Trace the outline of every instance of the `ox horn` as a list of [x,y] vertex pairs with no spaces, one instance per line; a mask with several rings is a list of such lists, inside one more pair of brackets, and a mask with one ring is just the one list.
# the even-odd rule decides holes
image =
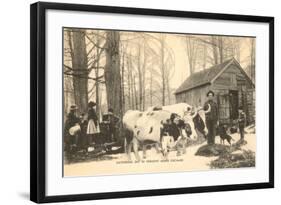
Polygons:
[[192,120],[198,113],[198,111],[196,107],[194,107],[194,113],[195,114],[191,115]]

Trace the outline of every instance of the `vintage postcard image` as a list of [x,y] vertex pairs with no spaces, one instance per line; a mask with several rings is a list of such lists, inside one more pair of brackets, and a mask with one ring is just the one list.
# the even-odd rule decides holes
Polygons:
[[62,138],[64,146],[63,175],[68,177],[175,172],[197,171],[217,169],[255,167],[256,140],[255,127],[255,50],[256,40],[254,36],[234,36],[199,34],[167,33],[126,31],[76,28],[65,28],[63,30],[63,81],[64,89],[63,102],[64,112],[63,119],[64,125]]

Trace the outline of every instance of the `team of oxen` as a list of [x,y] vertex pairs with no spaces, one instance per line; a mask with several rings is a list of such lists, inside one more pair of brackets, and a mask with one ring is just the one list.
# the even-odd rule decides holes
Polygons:
[[[200,135],[206,137],[208,131],[205,125],[205,113],[210,112],[210,105],[208,110],[203,110],[202,107],[194,107],[185,103],[177,104],[159,107],[151,107],[146,111],[130,110],[125,113],[123,117],[123,127],[125,128],[127,145],[125,145],[129,159],[132,159],[130,154],[133,147],[136,160],[141,160],[138,151],[140,147],[143,151],[143,158],[146,158],[146,152],[147,146],[154,146],[158,153],[162,153],[165,158],[167,158],[169,152],[173,150],[177,151],[177,155],[185,154],[187,139],[196,140]],[[172,115],[180,135],[175,139],[170,132],[169,134],[169,129],[164,129],[171,125],[171,117]]]

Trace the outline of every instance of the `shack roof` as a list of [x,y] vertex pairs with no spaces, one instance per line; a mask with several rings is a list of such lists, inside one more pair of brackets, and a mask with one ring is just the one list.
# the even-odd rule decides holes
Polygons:
[[210,83],[219,76],[225,70],[233,63],[234,63],[239,66],[237,66],[246,77],[249,81],[250,79],[252,86],[253,84],[253,83],[245,72],[241,67],[239,63],[233,58],[227,60],[220,64],[215,65],[209,68],[194,73],[187,78],[179,87],[175,92],[175,94],[178,94],[192,89],[198,87],[208,84],[212,84]]

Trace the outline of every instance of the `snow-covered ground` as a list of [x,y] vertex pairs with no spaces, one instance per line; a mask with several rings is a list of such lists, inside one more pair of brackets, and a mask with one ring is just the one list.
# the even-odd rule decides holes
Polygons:
[[[85,176],[108,175],[130,174],[145,173],[174,172],[187,171],[193,171],[206,170],[210,169],[209,164],[212,160],[216,159],[218,157],[210,157],[194,156],[198,148],[207,143],[205,142],[199,145],[188,147],[186,154],[180,156],[176,156],[176,151],[171,152],[168,157],[168,161],[163,158],[162,154],[156,152],[154,148],[147,150],[147,158],[140,161],[141,162],[136,162],[132,151],[132,161],[128,161],[128,158],[126,154],[120,154],[108,155],[108,157],[112,158],[111,160],[95,161],[70,164],[64,165],[64,176]],[[255,152],[256,148],[256,134],[245,134],[245,139],[248,143],[240,148],[253,151]],[[234,143],[240,139],[240,135],[237,133],[231,135],[235,141],[232,143]],[[221,139],[217,135],[216,139],[216,143],[219,144]],[[142,158],[142,151],[138,152]]]

